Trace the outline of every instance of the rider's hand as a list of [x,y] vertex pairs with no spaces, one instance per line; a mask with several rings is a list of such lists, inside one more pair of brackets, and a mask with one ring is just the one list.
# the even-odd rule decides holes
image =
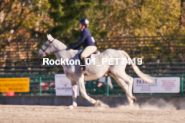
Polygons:
[[67,46],[66,50],[70,50],[72,48],[68,47]]

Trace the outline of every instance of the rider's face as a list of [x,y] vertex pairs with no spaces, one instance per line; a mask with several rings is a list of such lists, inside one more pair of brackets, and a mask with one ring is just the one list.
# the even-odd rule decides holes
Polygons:
[[81,23],[79,23],[79,28],[82,29],[82,27],[83,27]]
[[79,28],[82,29],[86,27],[82,24],[80,23],[79,23]]

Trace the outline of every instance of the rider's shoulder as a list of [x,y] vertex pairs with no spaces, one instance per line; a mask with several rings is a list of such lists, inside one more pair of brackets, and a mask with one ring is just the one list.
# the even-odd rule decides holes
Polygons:
[[85,28],[84,31],[85,34],[91,36],[91,34],[88,28]]
[[88,28],[84,28],[85,33],[86,32],[90,32]]

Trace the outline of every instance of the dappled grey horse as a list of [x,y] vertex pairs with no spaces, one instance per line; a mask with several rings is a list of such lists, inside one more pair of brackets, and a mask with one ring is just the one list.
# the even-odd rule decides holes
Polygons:
[[[86,99],[91,103],[95,105],[108,106],[102,102],[98,100],[96,100],[87,95],[85,86],[84,81],[88,81],[95,80],[99,79],[107,73],[115,79],[118,84],[122,87],[126,94],[127,100],[128,98],[128,103],[129,105],[133,105],[135,98],[132,93],[133,79],[132,77],[126,74],[125,70],[127,63],[119,60],[114,59],[118,58],[130,59],[130,57],[125,51],[121,50],[108,49],[97,55],[93,57],[95,61],[90,63],[86,66],[86,70],[89,76],[85,76],[81,71],[81,66],[79,65],[62,65],[64,72],[69,79],[71,80],[73,92],[73,102],[70,108],[73,108],[77,106],[76,97],[77,99],[77,85],[78,85],[82,96]],[[66,50],[67,46],[60,41],[56,39],[54,39],[49,33],[47,36],[48,39],[39,51],[38,54],[39,57],[44,57],[48,54],[54,53],[59,61],[62,57],[62,59],[77,59],[78,50],[74,50],[70,49],[71,50]],[[138,67],[134,64],[132,60],[130,60],[132,67],[138,76],[144,80],[145,82],[152,83],[153,81],[152,77],[140,71]],[[110,66],[110,62],[105,60],[106,59],[110,59],[112,58],[111,64]],[[104,59],[104,63],[102,65],[102,59]]]

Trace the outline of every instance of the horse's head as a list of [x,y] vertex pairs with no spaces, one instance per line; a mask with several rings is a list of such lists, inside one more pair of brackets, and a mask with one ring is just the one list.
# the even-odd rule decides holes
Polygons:
[[57,51],[66,49],[66,45],[65,45],[56,39],[54,38],[49,34],[47,34],[47,39],[48,39],[45,43],[41,48],[38,53],[38,57],[45,57],[45,56]]

